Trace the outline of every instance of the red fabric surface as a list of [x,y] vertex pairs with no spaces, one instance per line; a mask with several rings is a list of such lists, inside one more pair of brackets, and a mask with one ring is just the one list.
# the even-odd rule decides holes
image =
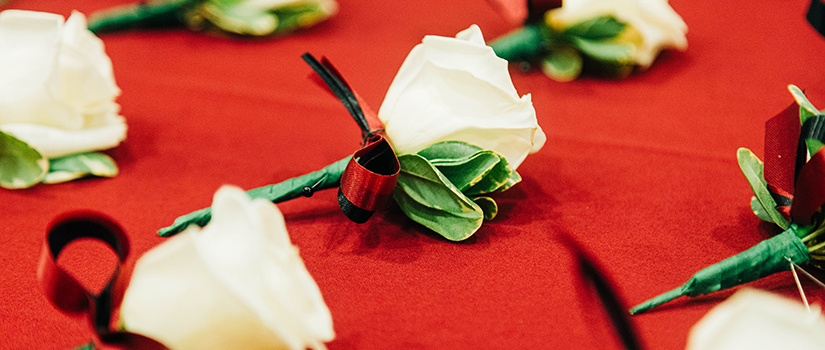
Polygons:
[[[404,348],[452,349],[549,348],[612,349],[618,346],[598,304],[583,290],[572,256],[559,237],[571,235],[599,261],[628,307],[683,284],[695,271],[745,249],[778,232],[753,216],[749,209],[750,189],[736,162],[736,148],[745,146],[762,156],[764,122],[793,101],[785,86],[793,83],[806,90],[813,104],[825,108],[825,42],[804,21],[807,0],[703,2],[676,0],[670,2],[689,25],[687,52],[665,52],[649,70],[621,82],[586,78],[558,84],[537,73],[524,74],[512,69],[514,83],[520,94],[531,93],[540,123],[549,137],[546,146],[518,168],[525,181],[497,197],[501,213],[464,243],[447,242],[406,218],[397,207],[377,214],[365,225],[352,224],[340,213],[333,190],[281,204],[290,234],[331,310],[337,335],[329,349],[381,349]],[[154,233],[178,216],[210,204],[213,193],[222,183],[252,188],[316,170],[347,155],[360,144],[359,131],[338,101],[306,78],[311,72],[299,56],[306,51],[329,57],[362,97],[376,108],[408,51],[427,34],[451,36],[476,22],[490,41],[514,27],[486,1],[388,1],[340,0],[340,14],[312,30],[275,40],[235,41],[176,29],[103,35],[123,95],[118,99],[130,127],[126,142],[110,152],[122,170],[115,179],[92,179],[19,191],[0,191],[0,345],[12,349],[67,349],[86,342],[91,334],[86,324],[58,313],[40,292],[35,272],[47,225],[57,214],[76,209],[97,210],[118,220],[133,241],[129,267],[141,253],[164,241]],[[690,327],[731,291],[690,300],[682,299],[631,319],[649,349],[683,349]],[[96,276],[108,277],[116,258],[104,248],[91,242],[69,247],[60,263],[93,286]],[[76,1],[15,0],[4,6],[69,14],[73,8],[87,14],[125,1],[82,0]],[[749,285],[798,298],[791,274],[781,273]],[[825,303],[825,292],[804,281],[811,301]]]

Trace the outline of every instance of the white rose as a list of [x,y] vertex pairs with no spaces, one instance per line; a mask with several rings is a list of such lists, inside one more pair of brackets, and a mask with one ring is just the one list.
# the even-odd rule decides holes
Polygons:
[[538,124],[530,95],[519,96],[514,87],[509,74],[507,61],[496,56],[492,49],[486,45],[479,26],[473,25],[452,38],[437,36],[425,36],[422,43],[413,48],[399,70],[386,95],[378,114],[396,151],[402,154],[416,152],[438,142],[452,140],[465,142],[501,153],[515,169],[531,153],[538,151],[547,139]]
[[634,59],[643,69],[650,66],[660,51],[665,48],[675,48],[684,51],[687,47],[687,41],[685,35],[687,31],[687,25],[683,20],[670,6],[667,0],[564,0],[562,7],[552,10],[548,14],[548,20],[552,26],[568,27],[582,21],[602,16],[612,16],[618,20],[631,26],[640,34],[641,40],[635,44]]
[[14,10],[0,11],[0,130],[10,134],[27,143],[48,158],[86,151],[109,149],[117,145],[126,137],[126,125],[123,117],[119,116],[119,105],[113,102],[120,92],[114,81],[111,61],[105,53],[102,41],[87,30],[85,16],[75,11],[65,23],[62,16],[49,13]]
[[120,308],[121,323],[127,330],[151,337],[174,349],[287,349],[324,348],[323,342],[334,339],[331,316],[316,285],[289,239],[282,214],[272,203],[262,199],[251,200],[240,188],[224,186],[215,193],[210,223],[203,229],[192,227],[149,251],[138,260]]
[[814,306],[810,312],[800,303],[768,292],[751,289],[742,289],[727,300],[712,309],[691,329],[687,343],[688,350],[781,349],[807,350],[821,349],[825,343],[825,321],[818,307]]

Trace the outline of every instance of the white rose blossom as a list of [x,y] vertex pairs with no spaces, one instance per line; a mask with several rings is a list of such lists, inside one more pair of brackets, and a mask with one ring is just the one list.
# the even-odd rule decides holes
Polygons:
[[62,16],[49,13],[15,10],[0,11],[0,129],[27,143],[48,159],[74,153],[112,148],[125,139],[127,128],[123,117],[119,115],[119,105],[114,101],[121,91],[115,84],[111,61],[105,53],[102,41],[87,30],[85,16],[76,11],[65,22]]
[[662,49],[667,48],[673,48],[683,50],[687,49],[687,40],[685,36],[687,25],[683,20],[670,6],[667,0],[564,0],[562,7],[552,10],[548,14],[548,21],[555,26],[567,27],[582,21],[602,16],[612,16],[618,20],[629,25],[639,32],[641,39],[634,47],[634,61],[643,68],[649,67]]
[[529,154],[538,151],[547,139],[538,124],[530,95],[519,96],[510,78],[507,61],[499,58],[485,42],[479,26],[473,25],[453,38],[429,35],[424,37],[422,43],[413,48],[399,70],[386,95],[378,114],[395,149],[399,154],[414,153],[440,141],[461,141],[501,153],[515,169]]
[[822,349],[825,339],[825,320],[818,306],[814,305],[809,312],[801,303],[768,292],[752,289],[742,289],[727,300],[712,309],[691,329],[687,343],[687,350],[728,350],[745,349],[754,350],[783,349],[806,350]]
[[318,288],[289,239],[282,214],[274,204],[263,199],[252,199],[238,187],[224,186],[215,193],[211,222],[203,229],[193,226],[146,253],[137,262],[120,309],[122,325],[129,331],[146,335],[173,349],[287,349],[324,348],[323,342],[334,339],[331,316]]

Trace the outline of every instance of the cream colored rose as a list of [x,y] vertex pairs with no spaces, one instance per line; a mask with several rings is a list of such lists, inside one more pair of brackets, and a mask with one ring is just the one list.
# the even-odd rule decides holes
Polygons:
[[474,25],[453,37],[426,36],[419,45],[413,48],[399,70],[387,93],[379,112],[379,116],[397,153],[414,153],[435,143],[448,140],[462,141],[501,153],[515,169],[530,153],[538,151],[547,139],[537,122],[535,111],[529,94],[519,97],[510,78],[507,61],[497,57],[491,48],[486,45],[479,26]]
[[687,26],[683,20],[670,6],[667,0],[564,0],[562,7],[549,11],[547,15],[548,24],[555,28],[565,28],[585,20],[609,15],[631,26],[641,37],[637,40],[623,38],[634,45],[634,58],[637,64],[644,68],[650,66],[661,50],[665,48],[672,48],[683,50],[687,49],[687,41],[685,35],[687,31]]
[[707,313],[692,329],[689,335],[687,345],[687,350],[734,350],[743,349],[754,350],[783,349],[806,350],[822,349],[825,344],[825,320],[818,306],[813,306],[810,313],[801,303],[768,292],[751,289],[743,289]]
[[126,137],[126,125],[123,117],[119,116],[119,105],[113,101],[121,93],[114,81],[111,61],[105,53],[102,41],[87,30],[85,16],[75,11],[65,23],[62,16],[48,13],[16,10],[0,11],[0,129],[27,143],[48,158],[86,151],[109,149],[117,145]]
[[203,229],[192,227],[149,251],[138,260],[120,310],[121,321],[125,329],[151,337],[174,349],[287,349],[324,348],[323,342],[334,339],[331,315],[321,296],[319,289],[306,269],[295,247],[290,242],[281,213],[272,203],[262,199],[251,200],[240,188],[224,186],[214,196],[211,222]]

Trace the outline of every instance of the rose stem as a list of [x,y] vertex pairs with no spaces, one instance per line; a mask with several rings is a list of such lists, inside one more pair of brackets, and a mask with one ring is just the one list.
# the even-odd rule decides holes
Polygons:
[[146,2],[142,2],[115,7],[93,13],[89,18],[88,25],[88,29],[94,33],[98,34],[138,28],[153,28],[174,26],[180,24],[179,13],[180,9],[192,1],[186,0],[167,0],[169,1]]
[[[263,198],[276,203],[287,201],[302,196],[311,196],[315,191],[338,187],[341,176],[351,156],[349,156],[315,172],[292,178],[273,185],[269,185],[253,189],[246,192],[253,198]],[[170,236],[179,232],[194,224],[203,227],[211,220],[211,206],[176,218],[173,224],[158,231],[159,236]]]
[[771,274],[789,269],[786,258],[790,258],[794,263],[801,264],[807,263],[811,257],[806,247],[796,235],[796,227],[795,225],[782,233],[764,241],[745,251],[706,268],[698,272],[686,283],[680,287],[649,300],[631,309],[630,314],[635,315],[684,295],[694,297],[712,292],[729,288],[745,283],[757,280]]

